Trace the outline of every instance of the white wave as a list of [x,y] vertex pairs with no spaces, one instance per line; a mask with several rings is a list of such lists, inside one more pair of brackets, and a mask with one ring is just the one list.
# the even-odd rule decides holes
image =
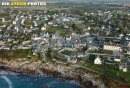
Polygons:
[[16,76],[18,74],[13,72],[7,71],[2,71],[4,70],[0,71],[0,75],[12,75]]
[[3,76],[5,75],[1,76],[8,84],[9,88],[13,88],[12,85],[12,83],[10,79],[8,78],[6,77],[8,76]]

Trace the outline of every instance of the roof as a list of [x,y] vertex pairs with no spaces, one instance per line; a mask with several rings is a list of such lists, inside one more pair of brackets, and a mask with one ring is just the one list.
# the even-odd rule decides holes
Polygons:
[[113,58],[120,59],[120,56],[116,56]]
[[118,56],[122,55],[122,53],[117,51],[113,51],[113,55]]
[[101,58],[99,56],[95,59],[97,59],[101,60]]
[[74,44],[74,42],[72,41],[67,41],[65,46],[69,48],[73,48]]
[[62,46],[65,42],[65,39],[63,38],[58,39],[60,40],[55,39],[51,39],[50,42],[51,45],[53,45],[57,43],[59,47],[60,44],[60,47],[62,43]]
[[60,40],[57,40],[56,45],[58,46],[62,46],[62,42],[61,44]]
[[130,36],[126,36],[127,39],[130,39]]
[[54,45],[56,43],[56,39],[51,39],[50,42],[51,45]]
[[60,41],[63,45],[65,43],[65,39],[64,38],[60,38]]

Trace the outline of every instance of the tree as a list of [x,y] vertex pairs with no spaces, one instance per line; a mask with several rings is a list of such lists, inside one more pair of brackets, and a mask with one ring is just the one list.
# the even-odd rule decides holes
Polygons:
[[48,48],[46,55],[46,56],[51,59],[55,56],[52,54],[52,48]]
[[124,33],[125,32],[124,29],[123,23],[119,22],[118,25],[119,30],[116,32],[120,33]]
[[72,26],[72,28],[75,32],[80,34],[81,32],[82,34],[82,30],[80,26],[81,25],[76,24],[72,24],[71,28]]
[[37,60],[42,59],[42,55],[41,52],[39,52],[36,54],[36,58]]
[[52,21],[53,19],[52,15],[48,20],[48,21]]

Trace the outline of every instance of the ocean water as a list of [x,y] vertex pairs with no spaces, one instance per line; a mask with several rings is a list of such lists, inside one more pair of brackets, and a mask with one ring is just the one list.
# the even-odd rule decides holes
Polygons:
[[47,77],[48,76],[33,75],[23,74],[10,72],[4,71],[0,71],[0,88],[82,88],[81,86],[73,82],[67,81],[63,79],[59,78]]

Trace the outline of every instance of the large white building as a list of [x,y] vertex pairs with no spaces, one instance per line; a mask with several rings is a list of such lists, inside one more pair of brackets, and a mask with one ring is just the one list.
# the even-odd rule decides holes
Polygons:
[[105,50],[116,51],[122,51],[122,48],[118,46],[105,45],[104,45],[103,49]]

